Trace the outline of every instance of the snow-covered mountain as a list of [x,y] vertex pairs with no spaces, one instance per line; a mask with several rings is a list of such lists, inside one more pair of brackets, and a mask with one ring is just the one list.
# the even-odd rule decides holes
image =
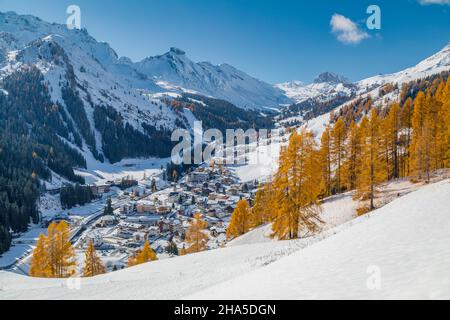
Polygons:
[[401,84],[442,72],[450,70],[450,41],[444,48],[435,54],[425,59],[414,66],[393,74],[379,75],[362,80],[356,83],[358,89],[358,93],[364,93],[389,83],[402,85]]
[[0,13],[0,53],[4,53],[0,61],[0,79],[27,66],[36,66],[43,74],[45,79],[48,83],[53,100],[64,105],[61,92],[65,80],[71,78],[84,103],[84,106],[92,127],[95,127],[92,118],[92,105],[108,105],[116,109],[131,124],[138,130],[142,130],[141,124],[146,123],[158,128],[162,126],[168,128],[174,128],[177,117],[170,109],[159,101],[152,100],[141,94],[147,92],[165,91],[158,86],[153,81],[121,61],[113,49],[106,43],[99,42],[89,35],[86,30],[70,30],[64,25],[47,23],[36,17],[20,15],[13,12]]
[[277,107],[281,104],[291,103],[290,99],[285,96],[282,91],[266,83],[252,77],[228,64],[214,65],[208,62],[194,62],[188,58],[185,52],[177,48],[171,48],[170,51],[162,55],[147,58],[134,64],[128,61],[128,65],[132,65],[136,70],[155,80],[161,86],[167,89],[178,89],[182,91],[193,91],[200,94],[226,100],[234,104],[239,107],[247,108]]
[[300,81],[285,82],[274,86],[284,91],[286,95],[292,99],[298,104],[309,99],[317,99],[321,101],[340,96],[348,96],[365,94],[389,83],[401,85],[401,84],[442,72],[450,70],[450,42],[444,48],[435,54],[414,66],[392,74],[378,75],[353,83],[344,77],[330,72],[321,73],[311,84],[305,84]]
[[53,102],[58,104],[71,114],[63,93],[69,86],[73,94],[81,99],[82,107],[77,111],[84,110],[89,124],[84,123],[83,128],[75,122],[75,129],[95,136],[95,142],[83,141],[83,145],[79,151],[86,157],[86,145],[100,159],[104,151],[104,137],[94,120],[96,107],[111,107],[122,120],[124,126],[129,125],[136,131],[151,138],[155,136],[168,138],[168,133],[180,126],[189,128],[191,114],[189,110],[175,110],[166,99],[176,97],[185,92],[196,93],[226,100],[241,108],[254,108],[277,107],[281,104],[290,102],[283,92],[226,64],[215,66],[207,62],[195,63],[188,59],[183,51],[173,48],[166,54],[134,63],[127,57],[119,58],[115,51],[106,43],[97,41],[85,30],[70,30],[64,25],[46,22],[36,17],[27,15],[19,15],[13,12],[0,13],[0,91],[6,93],[2,85],[4,79],[15,72],[35,67],[42,73]]
[[44,22],[37,17],[0,12],[0,91],[4,92],[1,82],[8,75],[31,66],[36,67],[42,72],[52,100],[67,109],[62,93],[64,88],[70,84],[71,88],[80,98],[92,131],[95,137],[95,147],[100,155],[103,150],[103,138],[95,124],[94,113],[96,106],[110,106],[119,114],[125,124],[129,124],[133,129],[144,134],[159,132],[168,132],[180,126],[190,127],[187,119],[192,117],[188,110],[176,111],[162,99],[167,93],[174,96],[187,92],[224,99],[242,108],[255,108],[274,107],[295,102],[294,108],[285,113],[287,118],[292,117],[299,119],[322,103],[327,103],[333,107],[364,95],[377,96],[379,90],[387,83],[402,83],[450,69],[450,44],[439,52],[415,66],[395,74],[377,76],[353,83],[341,76],[328,72],[321,74],[310,84],[305,85],[299,82],[286,83],[274,86],[258,80],[227,64],[216,65],[206,62],[197,63],[190,60],[182,50],[173,48],[165,54],[148,58],[136,63],[125,57],[119,58],[115,51],[106,43],[98,42],[85,30],[68,30],[65,25]]
[[330,72],[321,73],[311,84],[305,84],[299,81],[285,82],[274,86],[284,91],[286,95],[297,103],[299,103],[309,99],[323,97],[323,99],[327,99],[331,97],[342,96],[350,96],[354,93],[355,87],[351,82],[344,77]]
[[[343,77],[332,73],[327,72],[320,75],[315,79],[313,83],[306,85],[298,81],[283,83],[275,86],[285,91],[286,95],[292,98],[297,103],[282,108],[277,120],[281,124],[304,124],[308,121],[308,127],[313,128],[315,133],[320,135],[324,126],[329,121],[329,112],[338,110],[349,103],[357,101],[358,99],[370,97],[375,106],[382,107],[389,103],[397,102],[399,98],[402,85],[413,81],[442,73],[450,71],[450,42],[442,50],[420,62],[414,66],[392,74],[379,75],[365,79],[352,83]],[[385,91],[387,84],[391,84],[391,89]]]
[[[206,63],[196,64],[189,61],[180,50],[173,49],[166,55],[145,60],[146,64],[135,64],[127,57],[119,58],[115,51],[106,43],[98,42],[85,30],[70,30],[64,25],[46,22],[36,17],[27,15],[19,15],[13,12],[0,13],[0,91],[7,94],[2,85],[2,81],[15,72],[35,67],[42,73],[52,101],[71,113],[62,93],[68,88],[81,99],[82,107],[77,111],[84,111],[89,123],[82,128],[75,122],[76,131],[92,132],[96,143],[84,141],[79,151],[86,157],[90,157],[88,149],[101,156],[104,152],[104,137],[97,126],[94,115],[97,106],[111,107],[121,118],[124,126],[128,124],[136,131],[151,138],[155,136],[167,138],[169,132],[180,126],[189,128],[193,116],[189,110],[177,111],[165,102],[168,94],[173,97],[187,90],[149,74],[151,61],[159,61],[160,70],[168,70],[165,66],[170,63],[171,56],[178,67],[185,65],[185,69],[176,68],[177,71],[196,72],[197,82],[203,81],[208,84],[208,90],[201,90],[200,85],[195,87],[201,94],[224,98],[234,102],[238,101],[240,107],[252,107],[277,106],[277,98],[280,103],[288,101],[282,92],[227,65],[215,66]],[[176,82],[175,74],[164,73],[169,81]],[[184,84],[188,89],[190,81],[186,78]]]

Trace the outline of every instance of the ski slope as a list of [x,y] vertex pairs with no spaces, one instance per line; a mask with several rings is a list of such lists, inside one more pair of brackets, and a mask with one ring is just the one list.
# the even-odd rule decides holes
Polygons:
[[[34,279],[0,271],[0,299],[310,299],[363,299],[391,299],[395,298],[410,299],[450,299],[450,179],[420,189],[394,201],[369,215],[354,219],[333,229],[328,230],[315,238],[292,241],[270,241],[258,243],[246,242],[217,250],[154,262],[117,272],[89,279],[74,279],[64,280]],[[380,272],[380,289],[366,286],[371,277],[367,270]],[[323,211],[336,211],[336,206],[330,205]]]

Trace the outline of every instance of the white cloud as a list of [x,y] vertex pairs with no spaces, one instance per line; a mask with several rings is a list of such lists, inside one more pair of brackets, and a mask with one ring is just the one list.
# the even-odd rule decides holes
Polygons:
[[356,44],[369,37],[367,33],[361,30],[357,24],[348,18],[342,15],[338,14],[334,14],[331,19],[330,24],[332,28],[332,32],[337,35],[337,39],[342,42],[348,44]]
[[450,5],[450,0],[419,0],[419,3],[423,5],[439,4],[440,5]]

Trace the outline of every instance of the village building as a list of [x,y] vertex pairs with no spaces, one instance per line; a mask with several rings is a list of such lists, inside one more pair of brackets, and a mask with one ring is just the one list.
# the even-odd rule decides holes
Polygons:
[[181,221],[177,219],[172,221],[171,221],[169,225],[169,230],[172,234],[176,234],[175,233],[180,235],[184,233],[183,225]]
[[170,231],[170,220],[166,219],[161,219],[158,223],[160,231],[160,233],[165,233]]
[[110,185],[94,185],[90,186],[91,191],[95,197],[100,197],[104,194],[110,192]]
[[138,201],[136,205],[136,209],[139,214],[153,214],[157,212],[157,210],[156,206],[154,202],[141,200],[142,201]]
[[205,172],[201,172],[196,171],[189,173],[186,177],[186,183],[188,183],[197,184],[206,182],[209,178],[209,174]]
[[119,228],[119,229],[132,231],[133,232],[137,232],[145,228],[146,227],[141,224],[128,222],[121,221],[118,226]]
[[159,235],[159,227],[155,226],[153,226],[148,229],[148,237],[154,237]]
[[168,202],[171,203],[178,203],[181,195],[180,194],[179,192],[171,192],[168,197]]
[[166,215],[170,213],[171,213],[172,209],[170,208],[172,207],[166,206],[161,205],[163,206],[158,206],[156,212],[159,215]]
[[134,205],[130,203],[128,203],[121,206],[120,211],[121,214],[126,215],[132,214],[134,211]]
[[117,218],[115,216],[111,215],[105,215],[107,216],[103,216],[97,221],[96,226],[99,227],[103,228],[115,226],[118,222]]
[[87,236],[86,242],[87,246],[91,241],[94,245],[94,247],[98,248],[102,246],[104,242],[102,237],[99,233],[95,232],[93,233],[92,233]]
[[144,243],[148,238],[148,234],[145,232],[135,232],[133,235],[133,240],[138,243]]

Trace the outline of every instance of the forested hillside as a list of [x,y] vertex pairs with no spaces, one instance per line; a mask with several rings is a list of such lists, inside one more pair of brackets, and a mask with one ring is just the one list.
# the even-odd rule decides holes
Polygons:
[[264,223],[272,223],[273,236],[278,239],[292,239],[317,232],[322,222],[320,218],[321,200],[330,196],[353,190],[355,199],[361,203],[357,213],[362,216],[378,207],[378,186],[384,182],[408,176],[413,181],[422,181],[429,182],[433,171],[450,167],[450,77],[435,77],[406,86],[400,102],[379,108],[371,105],[369,100],[362,104],[368,107],[363,109],[350,107],[327,126],[321,137],[319,144],[311,132],[304,129],[293,128],[288,146],[281,151],[278,170],[271,182],[261,186],[251,209],[245,200],[235,210],[227,233],[229,238],[235,238]]
[[171,133],[163,128],[159,130],[149,125],[143,124],[142,126],[145,133],[137,130],[124,120],[122,116],[113,107],[96,106],[94,112],[94,119],[96,128],[101,134],[103,146],[103,151],[105,155],[112,163],[117,162],[127,157],[131,158],[136,157],[169,157],[173,144],[171,141]]
[[9,248],[10,240],[10,231],[19,232],[27,230],[28,225],[31,220],[37,222],[39,218],[36,203],[42,186],[40,181],[52,179],[50,170],[70,180],[83,183],[84,179],[74,174],[73,167],[86,167],[83,156],[62,140],[75,141],[76,133],[64,110],[61,106],[51,102],[48,90],[39,71],[33,67],[26,71],[17,72],[4,79],[2,85],[7,94],[0,92],[0,253],[5,251]]

